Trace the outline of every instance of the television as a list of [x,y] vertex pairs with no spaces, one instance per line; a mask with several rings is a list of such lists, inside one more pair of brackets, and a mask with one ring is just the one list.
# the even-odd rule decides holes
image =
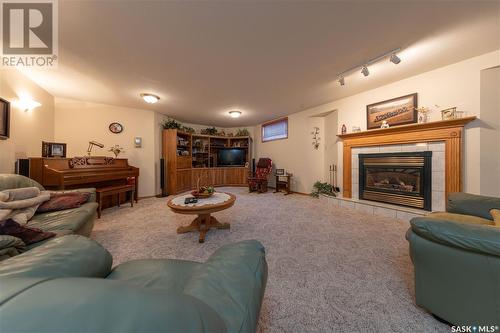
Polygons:
[[244,166],[246,162],[246,149],[240,148],[222,148],[218,150],[217,157],[217,166]]

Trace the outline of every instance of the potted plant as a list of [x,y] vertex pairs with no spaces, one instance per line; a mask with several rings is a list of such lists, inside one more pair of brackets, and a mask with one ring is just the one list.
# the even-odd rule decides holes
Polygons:
[[174,119],[169,117],[162,123],[163,128],[166,129],[180,129],[183,127],[182,124],[178,122]]
[[250,135],[249,131],[245,128],[241,129],[238,129],[235,136],[239,137],[240,136],[250,136]]
[[326,195],[335,197],[336,196],[333,185],[327,183],[323,183],[319,181],[318,181],[314,183],[313,188],[313,192],[310,193],[311,196],[318,198],[320,193],[321,194],[325,194]]

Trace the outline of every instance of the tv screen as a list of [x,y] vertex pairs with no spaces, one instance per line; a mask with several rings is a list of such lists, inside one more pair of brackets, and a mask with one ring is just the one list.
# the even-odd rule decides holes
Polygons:
[[244,166],[246,162],[246,150],[239,148],[226,148],[218,150],[217,161],[217,165],[222,166]]

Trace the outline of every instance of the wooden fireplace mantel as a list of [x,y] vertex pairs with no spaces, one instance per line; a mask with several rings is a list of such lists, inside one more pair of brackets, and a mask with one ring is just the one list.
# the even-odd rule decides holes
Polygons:
[[343,141],[343,197],[348,198],[352,198],[352,148],[385,145],[440,141],[445,141],[445,187],[446,197],[453,192],[460,192],[462,188],[462,147],[463,129],[466,124],[476,119],[474,116],[457,119],[432,122],[421,124],[413,124],[397,126],[384,129],[377,129],[338,135]]

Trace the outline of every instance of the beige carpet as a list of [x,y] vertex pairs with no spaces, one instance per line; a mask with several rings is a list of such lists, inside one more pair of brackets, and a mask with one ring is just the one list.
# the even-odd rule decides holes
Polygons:
[[408,253],[408,244],[404,237],[409,223],[365,214],[356,211],[329,205],[323,200],[295,194],[287,196],[280,194],[248,194],[245,188],[220,188],[238,195],[234,207],[214,215],[222,222],[231,222],[231,230],[210,230],[204,244],[199,244],[195,233],[178,235],[175,231],[178,226],[190,223],[193,216],[177,215],[169,211],[165,198],[160,199],[154,198],[142,200],[133,208],[126,206],[104,210],[102,219],[97,220],[92,237],[108,249],[113,255],[115,265],[128,260],[140,258],[170,258],[203,261],[220,246],[227,243],[247,239],[256,239],[262,242],[266,248],[269,271],[269,278],[259,325],[260,332],[449,332],[449,328],[415,305],[413,293],[413,270]]

